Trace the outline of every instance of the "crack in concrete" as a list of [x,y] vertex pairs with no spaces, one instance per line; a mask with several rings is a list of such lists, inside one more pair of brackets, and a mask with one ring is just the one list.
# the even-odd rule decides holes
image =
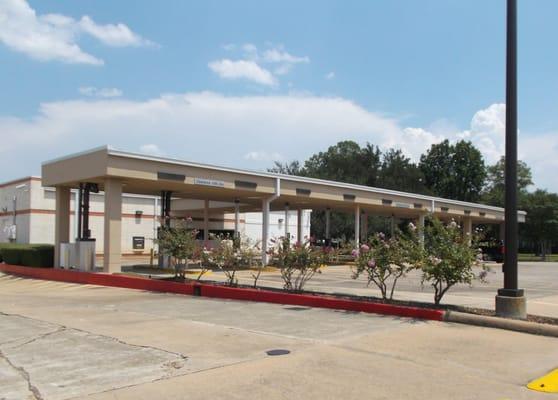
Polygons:
[[[118,338],[102,334],[94,333],[83,329],[70,327],[63,325],[50,322],[39,319],[33,318],[18,314],[13,314],[2,312],[0,310],[0,315],[11,317],[18,317],[49,324],[57,327],[56,330],[38,336],[26,342],[14,347],[14,348],[21,347],[34,341],[50,335],[64,331],[72,330],[78,332],[84,333],[88,336],[92,336],[112,340],[124,345],[154,350],[173,355],[179,357],[183,360],[187,360],[189,357],[181,353],[163,349],[152,346],[129,343]],[[0,346],[6,345],[3,342]]]
[[[67,328],[63,326],[61,326],[56,329],[52,331],[32,337],[26,341],[22,343],[18,344],[14,346],[10,346],[11,349],[16,349],[28,344],[35,342],[37,340],[42,339],[53,334],[54,334],[65,331]],[[20,339],[16,339],[6,342],[0,343],[0,347],[5,346],[18,341],[19,340],[21,340],[21,337]]]
[[0,358],[4,359],[8,364],[12,368],[19,373],[19,375],[27,382],[29,392],[31,392],[35,400],[44,400],[38,388],[31,383],[31,379],[29,373],[22,367],[17,366],[5,355],[0,348]]

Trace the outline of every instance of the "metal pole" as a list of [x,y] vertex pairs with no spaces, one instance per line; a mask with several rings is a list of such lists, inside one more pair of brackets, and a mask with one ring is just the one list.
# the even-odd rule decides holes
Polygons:
[[504,269],[504,288],[499,291],[499,295],[517,297],[523,295],[523,291],[518,289],[518,267],[517,262],[518,240],[517,197],[517,0],[507,0],[507,36],[506,85],[506,107],[505,182],[505,246]]

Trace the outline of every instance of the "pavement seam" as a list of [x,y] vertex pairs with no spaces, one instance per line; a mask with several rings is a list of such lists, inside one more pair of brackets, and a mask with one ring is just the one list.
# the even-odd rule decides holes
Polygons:
[[216,366],[198,370],[190,372],[186,372],[170,376],[163,376],[159,378],[154,379],[148,382],[142,382],[119,387],[117,388],[112,388],[97,392],[88,394],[84,396],[71,397],[64,400],[70,400],[86,398],[92,396],[130,388],[154,383],[158,382],[172,379],[184,376],[193,375],[229,367],[250,363],[256,361],[262,360],[266,358],[264,355],[260,357],[247,360],[242,360],[235,362]]
[[[340,344],[332,344],[331,346],[339,349],[357,353],[370,354],[385,358],[411,363],[421,367],[438,368],[441,366],[435,364],[431,364],[426,362],[421,362],[414,359],[395,354],[362,349],[355,348]],[[468,375],[490,381],[496,381],[503,384],[517,385],[517,382],[508,381],[504,379],[501,379],[499,375],[492,375],[492,379],[487,379],[485,374],[480,375],[475,373],[475,369],[464,364],[448,359],[446,359],[447,362],[462,369],[469,371]]]
[[[15,349],[31,343],[37,340],[42,339],[53,334],[65,331],[68,328],[61,326],[58,327],[58,328],[52,331],[48,332],[38,335],[35,336],[22,343],[20,343],[14,346],[10,346],[10,349]],[[9,345],[12,343],[16,342],[22,339],[17,339],[6,342],[0,343],[0,347],[3,346]]]
[[[120,339],[107,335],[94,333],[83,329],[71,327],[64,325],[50,322],[35,318],[25,316],[18,314],[11,314],[0,311],[0,315],[9,316],[15,316],[31,320],[58,326],[58,330],[44,334],[39,336],[46,336],[67,330],[72,330],[78,332],[84,333],[88,336],[92,336],[104,338],[129,346],[149,349],[158,351],[174,355],[181,358],[183,360],[187,360],[189,357],[181,353],[163,349],[154,346],[144,345],[129,343]],[[13,348],[20,347],[41,338],[42,337],[38,337],[26,343],[21,344]]]

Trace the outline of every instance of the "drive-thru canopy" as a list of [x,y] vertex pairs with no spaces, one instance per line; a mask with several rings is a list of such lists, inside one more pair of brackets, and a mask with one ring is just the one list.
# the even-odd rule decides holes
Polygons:
[[[174,199],[194,199],[205,200],[205,232],[207,240],[207,210],[209,201],[218,202],[221,211],[236,212],[238,222],[238,212],[261,211],[263,215],[262,232],[262,256],[265,262],[269,229],[269,210],[292,210],[315,209],[333,210],[355,213],[355,239],[358,243],[360,235],[360,220],[363,213],[416,219],[420,225],[424,224],[424,218],[429,212],[442,219],[453,218],[462,222],[465,230],[470,232],[474,223],[502,224],[504,219],[504,209],[485,205],[326,180],[222,167],[160,157],[125,152],[103,147],[45,162],[42,167],[43,186],[56,187],[56,222],[55,227],[56,263],[58,263],[60,243],[69,242],[70,222],[70,190],[86,183],[93,183],[105,192],[104,235],[104,272],[120,271],[121,243],[122,193],[128,193],[170,196]],[[326,237],[329,230],[329,212],[326,212]],[[526,213],[520,212],[518,216],[520,222],[524,221]]]

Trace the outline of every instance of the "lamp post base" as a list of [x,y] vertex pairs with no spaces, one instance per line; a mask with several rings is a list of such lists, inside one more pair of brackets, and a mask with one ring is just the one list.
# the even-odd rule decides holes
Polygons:
[[495,297],[496,315],[502,317],[516,319],[526,319],[527,315],[526,308],[526,297],[525,297],[522,289],[518,289],[517,291],[513,291],[513,293],[506,289],[500,289],[497,296]]

